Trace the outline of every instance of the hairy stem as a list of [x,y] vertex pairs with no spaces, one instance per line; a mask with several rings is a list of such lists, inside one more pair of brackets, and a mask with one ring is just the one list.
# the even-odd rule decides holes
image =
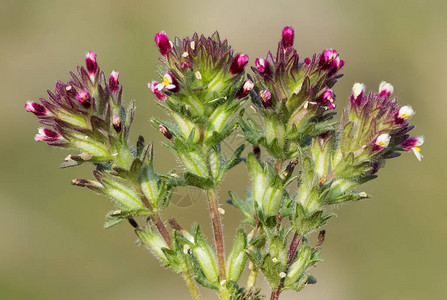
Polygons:
[[183,277],[190,292],[193,299],[195,300],[199,300],[201,299],[199,293],[195,284],[194,280],[193,280],[189,270],[187,271],[182,272],[182,277]]
[[[297,232],[295,232],[294,236],[290,245],[289,251],[288,254],[288,259],[285,271],[286,275],[288,272],[288,270],[293,260],[295,254],[299,246],[301,241],[301,237],[299,236]],[[279,285],[276,289],[272,291],[270,300],[275,300],[279,299],[280,294],[282,290],[283,284],[284,286],[285,277],[282,277]]]
[[218,203],[215,190],[210,188],[207,192],[209,207],[210,214],[213,228],[215,245],[217,254],[218,262],[219,274],[219,278],[221,281],[226,279],[225,260],[224,247],[223,234],[221,220],[220,215],[218,209]]

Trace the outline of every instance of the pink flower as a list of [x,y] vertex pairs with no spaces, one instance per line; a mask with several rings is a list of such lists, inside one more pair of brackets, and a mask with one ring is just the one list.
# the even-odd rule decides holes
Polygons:
[[261,90],[259,93],[259,97],[261,98],[262,102],[262,104],[266,109],[272,107],[271,94],[269,90]]
[[118,89],[119,81],[118,83],[119,73],[117,70],[113,70],[109,78],[109,88],[112,93],[116,93],[116,92]]
[[320,56],[319,61],[319,65],[324,69],[329,69],[331,66],[331,62],[338,57],[338,54],[336,50],[331,49],[327,49],[323,51],[323,52]]
[[235,75],[240,74],[243,72],[245,67],[249,60],[249,58],[247,55],[238,53],[234,58],[230,66],[230,70],[231,74]]
[[384,81],[382,81],[379,86],[379,90],[378,94],[379,96],[388,97],[393,93],[394,89],[392,85]]
[[92,51],[91,51],[86,54],[86,67],[87,71],[91,78],[94,78],[96,74],[98,67],[96,59],[96,53]]
[[91,98],[90,94],[88,90],[81,90],[81,91],[77,93],[76,98],[79,103],[81,103],[84,107],[89,108],[91,104]]
[[62,137],[56,132],[46,128],[39,128],[38,131],[38,135],[37,133],[34,137],[35,141],[56,141],[62,139]]
[[155,35],[155,41],[157,45],[159,48],[160,53],[164,56],[166,56],[172,49],[171,43],[167,35],[163,30]]
[[38,118],[44,118],[49,117],[49,113],[47,109],[42,105],[35,102],[29,101],[27,101],[25,107],[26,111],[34,113]]
[[293,46],[294,38],[294,29],[291,27],[285,27],[282,32],[282,44],[284,48],[285,49],[286,49]]
[[317,103],[321,106],[325,106],[330,109],[335,109],[336,107],[334,103],[334,100],[335,96],[332,91],[331,89],[326,89],[317,99]]
[[245,80],[239,89],[236,94],[236,98],[241,99],[247,97],[250,92],[254,87],[254,83],[250,80]]
[[153,82],[149,83],[148,84],[149,89],[153,92],[158,99],[162,101],[165,101],[167,98],[166,94],[161,90],[155,87],[159,85],[160,84],[156,81],[151,81]]

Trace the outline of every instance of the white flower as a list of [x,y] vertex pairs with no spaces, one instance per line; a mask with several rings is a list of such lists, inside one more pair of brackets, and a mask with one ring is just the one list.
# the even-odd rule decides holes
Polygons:
[[411,106],[404,106],[399,109],[398,118],[406,120],[412,117],[415,113]]
[[377,138],[375,144],[383,148],[386,148],[389,144],[391,138],[390,135],[385,133],[386,134],[380,134]]
[[362,92],[365,93],[366,85],[362,83],[355,83],[352,89],[354,98],[357,98]]

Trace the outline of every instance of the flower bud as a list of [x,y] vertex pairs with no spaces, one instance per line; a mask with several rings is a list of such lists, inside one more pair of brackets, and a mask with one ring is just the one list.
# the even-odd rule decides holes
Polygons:
[[384,81],[382,81],[379,86],[379,90],[378,95],[380,96],[384,96],[388,97],[392,94],[394,89],[392,85]]
[[172,139],[172,134],[167,127],[163,125],[159,125],[159,128],[158,128],[161,133],[168,139]]
[[399,110],[397,114],[396,113],[395,121],[397,124],[401,124],[412,117],[415,113],[411,106],[402,106]]
[[261,150],[259,146],[257,145],[253,145],[253,153],[256,159],[259,161],[261,154]]
[[331,67],[331,63],[338,55],[337,51],[332,49],[325,49],[321,55],[320,54],[319,63],[320,67],[324,69],[328,69]]
[[234,58],[230,66],[230,70],[231,74],[236,75],[241,74],[244,70],[245,66],[248,62],[249,61],[249,57],[247,55],[238,53]]
[[379,152],[386,148],[389,144],[391,138],[389,134],[385,133],[383,134],[381,134],[377,137],[373,147],[373,149],[375,152]]
[[118,134],[121,132],[122,128],[121,120],[119,116],[117,115],[116,114],[113,118],[113,126],[115,130]]
[[333,93],[331,89],[327,89],[317,98],[317,102],[320,106],[324,106],[330,109],[335,109],[336,107],[334,103],[334,100],[335,96]]
[[351,105],[360,105],[365,94],[366,87],[365,84],[361,83],[355,83],[353,86],[352,90],[352,94],[350,98],[350,101]]
[[254,87],[254,83],[250,80],[245,80],[242,85],[239,89],[236,94],[236,98],[241,99],[247,97],[249,93]]
[[259,93],[259,97],[261,98],[262,102],[262,104],[266,109],[272,107],[271,94],[269,90],[261,90]]
[[47,109],[42,105],[35,102],[29,101],[27,101],[25,107],[26,111],[34,113],[38,118],[44,118],[49,116],[49,113]]
[[38,131],[38,135],[37,133],[34,137],[35,141],[56,141],[62,139],[62,137],[56,132],[46,128],[39,128]]
[[286,49],[293,46],[294,38],[294,29],[291,27],[285,27],[282,32],[282,44],[284,48],[285,49]]
[[117,70],[113,70],[109,78],[109,88],[112,93],[116,93],[116,92],[118,89],[119,81],[118,83],[119,72]]
[[155,81],[153,81],[149,83],[148,84],[149,89],[153,92],[158,99],[162,101],[165,101],[167,98],[166,94],[164,93],[162,89],[156,87],[159,86],[159,83]]
[[306,58],[305,57],[304,62],[306,65],[310,65],[311,63],[311,62],[310,58]]
[[171,43],[167,35],[163,30],[155,35],[155,41],[157,45],[159,48],[160,53],[164,56],[166,56],[172,49]]
[[262,58],[256,58],[255,62],[255,66],[262,76],[266,77],[271,75],[271,71],[269,63],[264,59]]
[[90,94],[88,90],[81,90],[81,91],[77,93],[76,98],[78,102],[82,104],[85,108],[89,108],[91,104],[91,99]]
[[91,78],[94,78],[96,74],[98,67],[96,60],[96,53],[92,51],[91,51],[86,54],[86,65],[87,71]]

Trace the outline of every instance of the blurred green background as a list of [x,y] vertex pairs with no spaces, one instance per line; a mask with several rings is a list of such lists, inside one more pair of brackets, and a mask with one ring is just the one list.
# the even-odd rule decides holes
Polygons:
[[[111,203],[90,191],[70,186],[73,177],[91,178],[90,167],[61,170],[57,167],[67,152],[32,141],[38,125],[35,117],[23,109],[25,101],[46,96],[46,89],[53,89],[55,80],[68,80],[68,71],[83,63],[85,51],[96,50],[101,68],[108,74],[113,69],[119,69],[125,98],[137,100],[136,122],[133,139],[139,134],[156,143],[156,168],[161,171],[178,166],[170,153],[158,143],[164,138],[149,125],[149,117],[163,113],[154,103],[154,97],[146,87],[147,82],[154,79],[158,53],[152,37],[163,29],[172,37],[190,35],[196,31],[210,34],[216,29],[229,40],[235,50],[245,52],[253,60],[276,47],[283,26],[293,26],[296,31],[295,44],[302,58],[330,47],[337,49],[345,61],[344,76],[335,87],[338,105],[343,106],[355,81],[365,82],[369,89],[376,89],[382,79],[392,83],[401,103],[412,105],[417,112],[413,120],[417,127],[413,134],[425,134],[426,144],[421,148],[425,157],[420,164],[411,153],[388,162],[378,179],[364,187],[373,199],[333,208],[338,217],[329,221],[323,255],[326,261],[312,270],[319,283],[308,287],[300,294],[284,293],[282,299],[446,299],[446,193],[445,156],[447,145],[445,106],[445,87],[447,64],[447,1],[307,1],[192,1],[34,1],[0,0],[0,82],[1,86],[0,151],[0,299],[190,299],[182,280],[170,271],[163,269],[147,250],[135,245],[136,237],[127,223],[109,230],[103,230],[104,214],[112,208]],[[202,196],[184,190],[175,196],[176,207],[169,209],[163,216],[176,215],[185,228],[198,219],[210,233],[206,205]],[[220,189],[222,203],[229,189],[242,193],[248,178],[242,165],[234,169]],[[225,235],[229,245],[240,216],[238,212],[224,204],[227,212],[224,217]],[[214,293],[203,292],[204,299],[215,299]],[[257,281],[265,287],[265,280],[261,278]],[[194,204],[184,204],[192,198]]]

